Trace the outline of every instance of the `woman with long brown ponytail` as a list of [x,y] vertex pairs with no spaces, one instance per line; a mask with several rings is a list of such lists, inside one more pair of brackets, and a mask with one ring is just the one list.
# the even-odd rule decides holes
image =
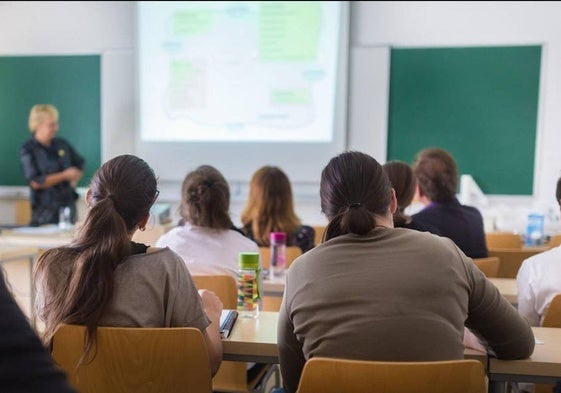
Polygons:
[[222,304],[215,295],[209,292],[198,293],[184,264],[179,256],[167,248],[160,249],[132,242],[132,236],[137,229],[143,230],[149,218],[150,208],[158,196],[157,183],[153,170],[140,158],[130,155],[122,155],[106,162],[94,175],[86,195],[86,202],[89,208],[86,218],[75,239],[69,246],[52,249],[44,253],[39,259],[36,272],[36,279],[39,284],[39,296],[38,310],[46,325],[44,338],[49,343],[60,324],[77,324],[86,326],[86,336],[83,356],[80,363],[87,362],[95,354],[96,326],[146,327],[195,327],[201,330],[206,340],[213,374],[218,368],[223,354],[218,327]]

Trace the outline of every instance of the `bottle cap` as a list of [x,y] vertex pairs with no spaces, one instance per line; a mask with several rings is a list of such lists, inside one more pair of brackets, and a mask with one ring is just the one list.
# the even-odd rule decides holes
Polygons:
[[270,240],[271,242],[286,241],[287,235],[286,237],[286,233],[282,232],[271,232],[270,235]]
[[257,252],[242,252],[240,253],[239,254],[239,268],[244,269],[258,269],[259,267],[259,260],[260,254]]

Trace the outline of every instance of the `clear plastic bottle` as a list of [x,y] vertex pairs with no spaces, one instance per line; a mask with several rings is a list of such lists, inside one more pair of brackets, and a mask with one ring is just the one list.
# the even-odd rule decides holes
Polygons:
[[259,313],[260,292],[259,288],[260,284],[260,274],[259,253],[253,253],[248,252],[239,254],[238,288],[237,309],[241,318],[257,318]]
[[527,232],[526,230],[525,245],[528,246],[538,246],[543,243],[544,231],[544,214],[529,214],[528,217]]
[[284,277],[286,264],[286,244],[287,238],[286,233],[282,232],[270,232],[270,250],[271,254],[270,265],[271,263],[270,272],[270,279],[280,278]]

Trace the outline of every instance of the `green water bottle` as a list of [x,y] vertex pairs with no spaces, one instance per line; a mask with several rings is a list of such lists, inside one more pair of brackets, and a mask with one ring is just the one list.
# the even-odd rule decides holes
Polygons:
[[260,291],[259,289],[260,273],[259,253],[249,252],[243,252],[239,254],[238,286],[237,309],[240,317],[245,318],[257,318],[259,313]]

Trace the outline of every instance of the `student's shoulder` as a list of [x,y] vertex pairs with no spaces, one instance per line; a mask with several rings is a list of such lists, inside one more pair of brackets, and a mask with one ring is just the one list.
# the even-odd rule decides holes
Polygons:
[[414,221],[418,221],[416,222],[422,221],[434,216],[436,212],[434,208],[423,208],[423,209],[412,215],[411,218]]
[[414,251],[419,257],[424,256],[441,256],[445,258],[457,259],[461,252],[452,240],[434,233],[403,228],[392,229],[392,234],[402,250],[407,248]]
[[182,258],[178,254],[168,247],[149,247],[146,253],[133,255],[129,256],[127,260],[132,265],[138,265],[142,264],[147,265],[155,269],[161,268],[174,267],[180,265],[184,265]]
[[[183,226],[177,226],[172,228],[165,233],[161,235],[157,242],[159,242],[162,240],[169,240],[174,239],[180,237],[181,233],[185,231]],[[160,247],[164,247],[162,246],[157,246]]]
[[475,207],[467,205],[461,205],[461,209],[465,212],[478,217],[482,217],[481,212]]
[[561,246],[558,246],[546,251],[539,253],[528,258],[523,261],[523,266],[535,268],[537,266],[544,267],[550,264],[554,264],[556,267],[559,266],[559,262],[561,259]]

